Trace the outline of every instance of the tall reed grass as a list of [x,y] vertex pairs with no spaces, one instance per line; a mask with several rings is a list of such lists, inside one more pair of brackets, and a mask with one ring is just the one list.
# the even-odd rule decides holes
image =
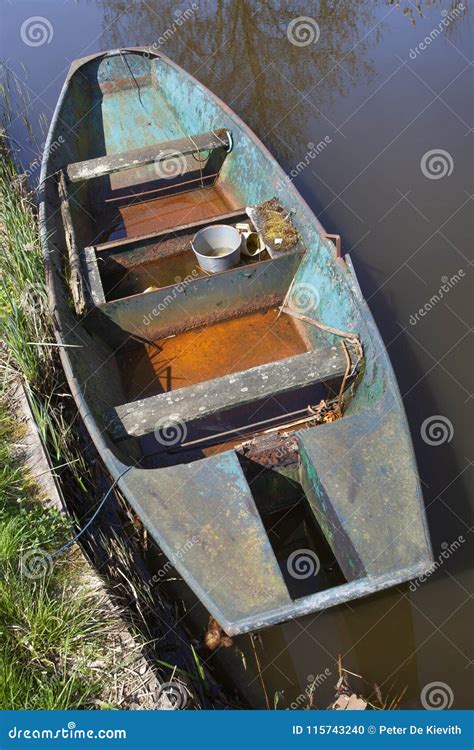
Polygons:
[[54,552],[73,535],[70,525],[57,511],[46,509],[38,500],[36,487],[22,463],[21,427],[15,420],[11,402],[12,386],[20,380],[25,388],[42,437],[56,465],[69,464],[77,482],[81,482],[81,462],[71,445],[71,418],[65,417],[59,396],[64,387],[55,349],[48,313],[42,258],[34,204],[19,188],[19,176],[5,149],[0,148],[0,709],[65,709],[87,707],[94,703],[109,678],[107,649],[108,635],[114,626],[109,610],[91,589],[87,568],[76,549],[54,558]]

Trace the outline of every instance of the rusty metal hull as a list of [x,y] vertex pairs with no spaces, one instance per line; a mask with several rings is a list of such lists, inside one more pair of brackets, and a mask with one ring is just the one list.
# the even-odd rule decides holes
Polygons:
[[[148,48],[109,51],[73,63],[53,116],[42,167],[40,187],[40,219],[48,288],[64,370],[82,418],[106,467],[151,534],[193,591],[229,634],[247,632],[361,597],[421,575],[433,564],[419,479],[404,409],[385,347],[358,285],[350,259],[341,260],[320,223],[261,142],[225,104],[172,61]],[[296,596],[288,584],[288,560],[277,559],[243,459],[233,447],[214,454],[157,460],[150,445],[158,434],[140,428],[140,412],[132,435],[117,442],[110,430],[110,412],[116,413],[128,402],[117,350],[130,343],[130,338],[153,340],[231,317],[285,302],[300,310],[302,291],[315,297],[307,315],[325,327],[300,323],[300,332],[309,353],[335,349],[340,341],[331,331],[337,329],[359,336],[366,356],[358,386],[343,418],[333,423],[302,427],[292,432],[292,447],[297,446],[298,461],[283,467],[281,475],[302,487],[307,504],[342,572],[344,583]],[[135,242],[125,265],[142,252],[154,254],[144,236],[209,219],[277,197],[291,213],[306,252],[211,277],[107,301],[104,290],[95,288],[88,312],[80,319],[72,311],[64,266],[68,246],[59,204],[56,175],[76,163],[70,206],[77,244],[99,285],[101,264],[89,250],[117,254],[117,241],[111,229],[119,216],[125,235],[143,235],[142,244]],[[158,142],[176,143],[183,133],[213,132],[220,127],[231,133],[233,149],[211,161],[203,190],[157,198],[148,162],[137,167],[135,181],[150,186],[152,198],[143,198],[137,206],[126,202],[130,186],[123,175],[108,175],[104,156],[123,166],[122,152],[146,153]],[[246,389],[244,367],[244,382],[229,375],[221,387]],[[308,367],[308,354],[294,356],[295,367]],[[230,410],[239,399],[214,396]],[[266,371],[254,366],[251,376],[260,382]],[[296,382],[306,385],[311,374],[306,370]],[[86,161],[93,160],[97,174],[89,175]]]

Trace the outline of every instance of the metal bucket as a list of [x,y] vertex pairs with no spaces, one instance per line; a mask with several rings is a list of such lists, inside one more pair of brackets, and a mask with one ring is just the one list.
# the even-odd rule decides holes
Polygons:
[[195,234],[191,243],[194,252],[201,268],[211,273],[215,273],[227,270],[238,264],[240,260],[240,254],[242,238],[239,232],[233,227],[226,225],[214,225],[202,229]]

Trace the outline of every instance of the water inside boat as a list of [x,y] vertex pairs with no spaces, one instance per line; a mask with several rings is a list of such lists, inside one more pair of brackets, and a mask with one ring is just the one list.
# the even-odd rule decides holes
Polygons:
[[110,233],[105,235],[104,241],[127,237],[144,235],[150,232],[171,229],[182,224],[197,222],[207,219],[211,219],[232,210],[238,206],[219,185],[212,185],[203,188],[197,187],[191,190],[169,196],[147,198],[143,193],[123,205],[119,206],[111,221],[114,227]]
[[264,311],[229,319],[180,333],[164,339],[158,339],[121,352],[117,356],[125,390],[130,401],[150,395],[174,390],[209,380],[308,351],[308,346],[291,318],[281,314],[277,307]]
[[[315,518],[303,488],[297,479],[263,466],[257,462],[241,457],[241,466],[252,490],[253,497],[261,517],[286,585],[292,598],[297,599],[345,583],[346,579],[320,527]],[[312,575],[312,567],[318,559],[318,568],[317,575]],[[268,497],[271,489],[271,501]]]

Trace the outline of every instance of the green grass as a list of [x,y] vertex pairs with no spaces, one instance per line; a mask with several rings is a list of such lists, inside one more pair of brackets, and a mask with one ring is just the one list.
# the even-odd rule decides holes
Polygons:
[[19,191],[11,188],[17,178],[15,167],[8,157],[0,155],[0,287],[1,337],[6,347],[10,364],[34,386],[38,385],[41,374],[46,375],[45,389],[49,384],[53,351],[48,347],[33,346],[27,342],[52,342],[52,336],[46,313],[47,301],[42,257],[37,226],[31,204],[22,197]]
[[[83,574],[83,567],[74,552],[55,558],[48,558],[71,535],[69,525],[58,512],[45,509],[37,500],[34,485],[27,473],[18,463],[18,450],[15,445],[21,434],[5,406],[0,406],[0,463],[2,467],[0,481],[0,709],[61,709],[85,707],[98,696],[105,678],[104,670],[95,670],[89,665],[97,663],[98,655],[106,663],[104,632],[112,626],[111,618],[90,590]],[[45,576],[33,568],[34,577],[29,576],[28,554],[44,555],[47,564]]]
[[86,473],[84,462],[74,449],[70,434],[74,432],[74,417],[65,416],[63,393],[66,388],[48,312],[47,292],[45,287],[43,258],[34,204],[13,187],[19,182],[16,167],[2,149],[1,130],[0,132],[0,340],[4,343],[0,355],[0,393],[5,392],[12,374],[21,380],[27,393],[36,423],[53,461],[57,464],[69,463],[74,479],[83,490],[82,476]]
[[[53,341],[47,309],[42,256],[33,205],[13,188],[17,172],[7,156],[0,151],[0,709],[67,709],[88,707],[100,698],[102,688],[110,678],[107,662],[108,634],[114,626],[111,616],[92,590],[85,571],[87,567],[74,549],[55,557],[55,553],[73,534],[70,525],[58,512],[46,509],[38,500],[35,486],[21,460],[21,429],[15,420],[9,400],[9,390],[14,380],[21,380],[26,388],[41,435],[55,465],[70,464],[69,474],[73,481],[80,482],[82,465],[71,442],[72,424],[64,414],[58,394],[65,389],[55,347],[33,345]],[[45,563],[35,568],[31,555]]]

